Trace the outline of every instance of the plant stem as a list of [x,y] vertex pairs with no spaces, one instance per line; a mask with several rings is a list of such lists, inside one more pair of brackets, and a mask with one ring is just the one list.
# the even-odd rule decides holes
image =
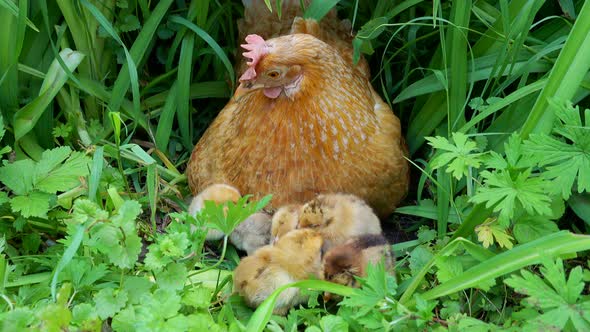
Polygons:
[[222,252],[220,257],[216,263],[203,269],[192,272],[188,277],[193,276],[213,269],[217,267],[223,262],[226,252],[228,239],[228,235],[225,235],[223,239],[223,245]]

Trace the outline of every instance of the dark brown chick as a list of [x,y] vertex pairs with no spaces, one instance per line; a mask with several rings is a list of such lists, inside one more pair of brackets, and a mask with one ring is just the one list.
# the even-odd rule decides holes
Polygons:
[[[352,287],[359,287],[358,282],[355,277],[367,277],[366,269],[369,264],[376,264],[383,260],[387,272],[393,273],[395,264],[395,258],[391,246],[382,234],[367,234],[352,238],[344,244],[334,247],[327,252],[323,259],[323,278],[328,281]],[[331,294],[325,293],[324,297],[327,301],[331,298]]]

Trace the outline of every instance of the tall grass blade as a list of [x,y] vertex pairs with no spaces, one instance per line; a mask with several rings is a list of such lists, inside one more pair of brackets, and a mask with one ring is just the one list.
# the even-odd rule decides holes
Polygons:
[[150,218],[152,225],[152,231],[154,234],[157,232],[156,217],[157,208],[158,186],[159,178],[158,180],[157,163],[153,163],[147,166],[147,177],[146,182],[150,208],[151,212],[150,214]]
[[451,15],[450,21],[454,23],[449,28],[447,46],[446,60],[450,69],[450,76],[454,79],[450,80],[446,78],[449,83],[448,107],[449,111],[448,120],[448,131],[450,132],[458,125],[462,125],[465,121],[463,112],[466,104],[467,92],[467,48],[468,42],[467,35],[467,31],[469,27],[471,7],[471,0],[459,0],[452,2]]
[[[473,287],[482,282],[487,280],[496,278],[518,270],[527,266],[540,263],[544,258],[551,257],[558,257],[564,255],[569,255],[590,249],[590,236],[586,235],[576,235],[566,231],[561,231],[543,237],[531,242],[517,246],[510,250],[497,255],[475,266],[456,277],[428,291],[421,294],[424,299],[431,300],[469,288]],[[407,305],[411,306],[414,301],[410,301]]]
[[126,63],[121,70],[113,88],[112,97],[109,107],[112,111],[118,111],[122,104],[130,83],[131,83],[133,96],[133,116],[140,126],[148,129],[147,119],[140,109],[139,90],[139,84],[137,76],[137,69],[135,65],[143,60],[157,28],[173,1],[174,0],[165,0],[159,1],[150,16],[144,24],[129,52],[117,35],[111,24],[106,20],[105,16],[86,0],[82,0],[84,4],[92,13],[102,26],[123,48],[126,54]]
[[281,292],[292,287],[312,289],[325,291],[343,296],[349,296],[353,294],[354,289],[349,287],[320,280],[306,280],[285,285],[277,289],[259,306],[251,317],[246,328],[246,331],[253,331],[260,332],[264,330],[272,314],[276,302]]
[[103,164],[104,148],[103,146],[97,146],[94,153],[92,162],[91,169],[89,176],[89,183],[88,192],[89,200],[96,201],[96,196],[103,168]]
[[176,113],[182,141],[185,148],[190,150],[192,146],[192,137],[190,127],[191,122],[189,121],[190,98],[190,88],[192,68],[193,64],[194,36],[193,34],[188,34],[184,39],[182,43],[178,71],[177,100],[177,109]]
[[550,133],[554,122],[555,116],[548,103],[549,99],[554,98],[566,100],[570,100],[577,91],[584,77],[590,68],[590,18],[590,1],[585,1],[579,15],[580,19],[576,20],[563,48],[550,74],[546,85],[539,96],[524,125],[521,131],[521,137],[527,138],[529,134],[533,132],[540,133]]
[[314,0],[306,9],[304,13],[303,17],[307,19],[313,19],[319,21],[333,8],[337,5],[340,0]]
[[176,81],[172,86],[168,93],[167,97],[158,120],[158,125],[156,131],[155,139],[156,147],[161,151],[166,151],[170,138],[175,115],[177,106],[177,90],[178,84]]
[[19,105],[19,98],[18,96],[19,90],[17,66],[19,57],[15,57],[15,50],[19,42],[17,39],[18,30],[17,19],[19,13],[18,8],[12,1],[8,1],[14,8],[14,13],[4,6],[0,7],[0,19],[3,23],[3,27],[0,31],[0,45],[3,45],[0,49],[0,73],[4,78],[0,87],[0,109],[8,122],[17,110]]
[[[20,11],[16,4],[13,1],[9,0],[0,0],[0,6],[4,7],[6,9],[13,15],[16,17],[20,16],[19,15],[19,11]],[[25,18],[26,25],[36,32],[39,32],[39,30],[31,20],[27,17],[28,18]]]
[[197,26],[193,23],[181,17],[177,16],[170,17],[170,21],[176,23],[180,24],[188,28],[194,32],[208,44],[213,50],[219,59],[223,64],[228,72],[228,74],[232,83],[232,91],[233,89],[233,84],[235,84],[235,74],[232,66],[227,56],[223,51],[217,42],[205,31]]
[[51,282],[51,294],[54,302],[56,301],[57,287],[57,283],[60,272],[69,264],[75,255],[84,237],[86,229],[85,225],[82,224],[77,227],[70,244],[65,251],[59,261],[53,273],[53,276]]
[[[17,140],[21,138],[31,130],[37,122],[49,104],[66,82],[68,78],[66,73],[60,65],[57,60],[54,60],[49,69],[44,80],[38,97],[18,111],[15,115],[14,124],[15,139]],[[80,63],[83,59],[84,55],[70,49],[65,49],[58,55],[67,66],[68,70],[73,71]]]

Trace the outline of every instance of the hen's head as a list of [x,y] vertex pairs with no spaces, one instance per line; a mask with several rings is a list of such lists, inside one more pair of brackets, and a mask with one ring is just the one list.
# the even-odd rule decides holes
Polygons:
[[247,62],[248,68],[239,79],[241,84],[236,92],[236,97],[262,89],[266,97],[274,99],[283,94],[289,98],[299,91],[304,77],[314,66],[319,54],[318,49],[329,46],[313,36],[304,34],[293,34],[278,37],[266,41],[258,35],[247,35],[246,44],[240,45],[248,51],[242,54],[251,61]]

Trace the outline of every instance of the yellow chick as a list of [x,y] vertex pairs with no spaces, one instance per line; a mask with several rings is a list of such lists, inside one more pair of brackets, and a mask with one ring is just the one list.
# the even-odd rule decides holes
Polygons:
[[280,208],[275,212],[272,218],[271,235],[272,243],[276,243],[280,237],[293,230],[297,227],[301,205],[295,204],[290,204],[292,205],[287,205]]
[[366,234],[381,234],[382,230],[380,225],[380,221],[371,208],[361,199],[354,195],[340,194],[324,194],[317,197],[303,206],[299,218],[298,228],[312,228],[320,232],[324,240],[324,251],[328,251],[331,248],[337,245],[342,244],[351,237]]
[[[313,230],[306,229],[304,230],[295,230],[280,238],[274,246],[268,245],[259,249],[251,256],[243,258],[234,272],[234,290],[244,298],[247,305],[254,308],[258,306],[274,291],[283,285],[313,277],[319,278],[322,272],[321,249],[323,241],[321,235]],[[299,288],[290,288],[283,291],[278,298],[273,313],[281,315],[286,314],[291,307],[307,301],[307,296],[301,294]]]
[[[369,263],[375,265],[383,259],[386,271],[393,272],[395,263],[395,257],[390,245],[383,235],[379,234],[365,234],[351,239],[345,243],[334,247],[325,254],[323,260],[323,278],[324,280],[352,287],[359,287],[358,282],[355,277],[366,277],[367,273],[366,270]],[[331,293],[325,293],[324,298],[327,302],[331,297]]]
[[[234,187],[224,184],[213,184],[205,189],[192,199],[188,212],[193,216],[196,216],[198,212],[204,208],[204,201],[212,201],[218,204],[228,202],[237,202],[241,197],[240,192]],[[209,229],[206,238],[207,241],[222,239],[224,233],[216,229]]]
[[271,222],[271,216],[264,212],[258,212],[253,214],[244,221],[238,225],[230,235],[229,239],[238,249],[246,251],[248,255],[251,255],[259,248],[269,244],[271,237],[270,238]]

